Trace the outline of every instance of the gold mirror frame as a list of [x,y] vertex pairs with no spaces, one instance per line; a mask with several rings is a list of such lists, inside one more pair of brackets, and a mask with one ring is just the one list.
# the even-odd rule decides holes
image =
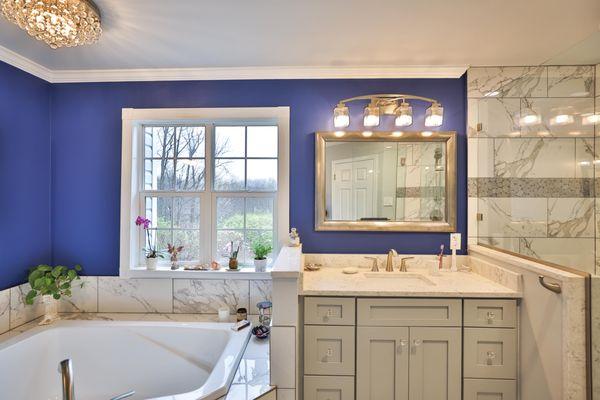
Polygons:
[[[372,136],[365,137],[361,131],[344,132],[344,136],[337,136],[335,132],[316,132],[315,137],[315,231],[379,231],[402,232],[456,232],[456,208],[457,204],[456,181],[456,131],[434,131],[431,136],[423,136],[420,131],[403,131],[402,136],[394,136],[391,131],[381,132],[372,131]],[[327,142],[446,142],[446,201],[445,208],[447,221],[334,221],[326,220],[325,215],[326,208],[325,155]]]

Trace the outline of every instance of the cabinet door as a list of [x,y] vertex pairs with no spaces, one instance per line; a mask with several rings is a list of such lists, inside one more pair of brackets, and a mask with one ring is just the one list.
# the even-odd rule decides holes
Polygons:
[[408,400],[408,376],[409,354],[409,329],[404,327],[357,327],[357,399],[364,400]]
[[410,391],[409,400],[461,400],[461,328],[431,328],[410,328],[410,365],[409,369]]

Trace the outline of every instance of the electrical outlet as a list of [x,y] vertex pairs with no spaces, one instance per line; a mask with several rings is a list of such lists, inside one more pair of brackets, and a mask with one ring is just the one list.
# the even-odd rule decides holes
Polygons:
[[460,250],[461,248],[461,234],[459,233],[451,233],[450,236],[450,249],[453,250]]

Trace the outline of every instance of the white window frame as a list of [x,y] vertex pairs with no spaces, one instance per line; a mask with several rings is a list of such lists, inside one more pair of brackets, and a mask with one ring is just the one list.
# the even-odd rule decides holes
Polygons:
[[[212,272],[158,270],[154,271],[146,271],[140,250],[144,239],[141,229],[135,225],[134,220],[145,209],[144,200],[145,191],[141,189],[141,178],[143,174],[143,162],[144,154],[142,125],[187,124],[205,126],[205,190],[201,192],[177,193],[177,197],[190,196],[200,197],[202,211],[205,203],[211,211],[209,216],[201,211],[201,251],[204,257],[200,262],[207,262],[218,257],[216,246],[216,197],[265,197],[274,198],[274,243],[273,258],[287,241],[289,229],[289,119],[290,111],[289,107],[261,107],[259,108],[192,108],[170,109],[140,109],[126,108],[122,109],[122,143],[121,188],[120,243],[120,275],[124,277],[180,277],[184,275],[222,278],[221,274]],[[217,126],[222,125],[278,125],[278,188],[276,193],[211,191],[214,160],[213,149],[213,124]],[[235,273],[241,278],[247,274]]]

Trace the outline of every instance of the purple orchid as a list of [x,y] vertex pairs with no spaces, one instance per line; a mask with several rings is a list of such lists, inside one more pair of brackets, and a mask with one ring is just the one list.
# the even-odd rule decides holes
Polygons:
[[149,229],[151,222],[150,220],[141,216],[138,216],[136,219],[135,223],[138,227],[139,226],[143,225],[143,228],[147,230],[148,229]]
[[148,245],[148,249],[145,249],[147,253],[146,256],[148,258],[153,258],[162,257],[162,255],[157,251],[156,246],[153,245],[149,229],[152,221],[142,216],[138,216],[135,221],[136,226],[142,226],[145,231]]

